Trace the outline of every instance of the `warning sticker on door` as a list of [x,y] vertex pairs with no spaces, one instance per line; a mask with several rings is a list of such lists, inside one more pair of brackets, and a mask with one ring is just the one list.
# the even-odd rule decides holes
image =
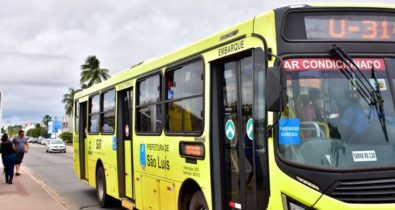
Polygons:
[[235,136],[235,126],[232,120],[230,119],[226,122],[225,127],[225,132],[226,136],[229,140],[233,140]]
[[246,133],[249,139],[252,140],[253,140],[254,136],[254,133],[253,118],[251,118],[247,121],[246,128]]
[[279,144],[300,144],[300,121],[299,119],[295,119],[288,118],[284,119],[280,119],[279,122]]
[[114,135],[112,138],[112,148],[114,151],[117,150],[117,139]]
[[143,169],[146,167],[146,145],[144,144],[140,144],[140,164]]
[[[380,90],[385,91],[387,90],[387,86],[385,80],[386,79],[379,78],[381,79],[377,79],[377,81],[378,85]],[[369,79],[370,83],[372,86],[373,87],[377,89],[376,80],[374,79],[370,79],[370,81]]]
[[375,152],[374,150],[371,150],[367,151],[352,151],[352,154],[354,162],[362,162],[373,161],[377,161],[377,157]]

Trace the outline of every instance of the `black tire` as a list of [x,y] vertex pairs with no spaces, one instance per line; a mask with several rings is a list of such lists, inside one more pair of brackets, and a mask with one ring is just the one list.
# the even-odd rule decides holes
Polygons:
[[96,190],[97,198],[99,202],[100,207],[104,208],[109,206],[111,198],[107,195],[106,190],[106,184],[105,175],[103,167],[100,166],[97,170],[96,175]]
[[191,204],[190,205],[189,210],[208,210],[208,206],[204,196],[202,192],[203,191],[198,191],[194,193],[191,200]]

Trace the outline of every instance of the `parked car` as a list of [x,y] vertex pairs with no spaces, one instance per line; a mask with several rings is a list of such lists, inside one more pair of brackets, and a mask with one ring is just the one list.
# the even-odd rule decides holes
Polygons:
[[46,144],[46,151],[47,153],[56,152],[61,152],[66,153],[66,146],[62,140],[58,139],[52,139],[47,143]]
[[29,138],[28,138],[27,142],[30,143],[34,143],[38,140],[35,138],[31,137]]
[[43,139],[41,142],[42,145],[47,145],[51,139]]

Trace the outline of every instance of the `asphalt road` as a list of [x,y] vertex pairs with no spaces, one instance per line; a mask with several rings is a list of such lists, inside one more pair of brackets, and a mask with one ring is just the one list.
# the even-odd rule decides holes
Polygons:
[[[74,174],[72,162],[72,151],[67,151],[67,153],[45,153],[45,146],[36,144],[30,144],[30,148],[29,153],[26,154],[21,167],[27,167],[37,179],[41,180],[44,184],[43,188],[48,188],[48,192],[54,192],[60,198],[59,200],[64,202],[70,210],[76,210],[80,209],[87,210],[94,210],[101,209],[98,205],[96,197],[96,191],[84,183],[80,182]],[[117,210],[123,209],[119,203],[108,209]]]

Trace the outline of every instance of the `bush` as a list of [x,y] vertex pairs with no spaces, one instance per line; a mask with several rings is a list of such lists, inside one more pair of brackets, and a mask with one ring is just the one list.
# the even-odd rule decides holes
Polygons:
[[72,133],[68,132],[63,132],[63,133],[59,135],[59,139],[60,138],[66,143],[72,143],[72,139],[73,137]]

